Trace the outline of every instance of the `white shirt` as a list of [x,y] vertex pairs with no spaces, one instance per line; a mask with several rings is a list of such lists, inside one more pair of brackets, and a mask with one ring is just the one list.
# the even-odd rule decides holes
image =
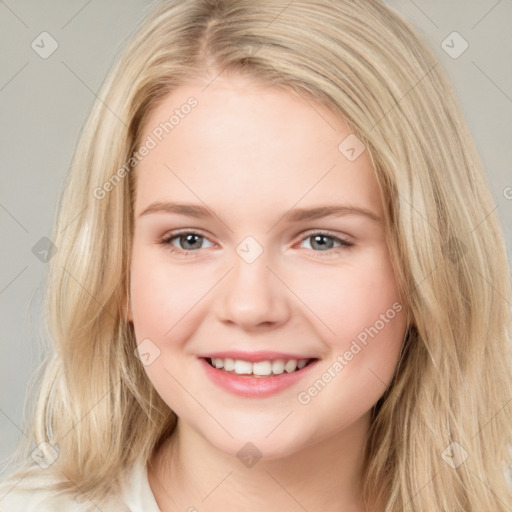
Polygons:
[[[46,489],[47,479],[43,476],[33,484],[32,489],[21,489],[14,484],[0,484],[0,512],[82,512],[92,505],[87,501],[80,503],[68,495],[59,495]],[[146,465],[138,465],[127,475],[122,487],[122,493],[118,496],[113,496],[107,506],[101,506],[102,512],[161,512],[157,504],[149,483]]]

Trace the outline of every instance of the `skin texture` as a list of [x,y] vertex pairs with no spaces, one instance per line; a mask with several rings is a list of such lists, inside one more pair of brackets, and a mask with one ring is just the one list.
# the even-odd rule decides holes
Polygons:
[[[129,319],[133,323],[138,344],[148,338],[160,355],[144,368],[155,389],[179,418],[176,431],[153,459],[156,469],[149,473],[150,485],[161,510],[240,511],[363,510],[358,490],[363,450],[370,419],[370,410],[392,381],[406,329],[405,306],[398,292],[386,242],[383,205],[367,151],[351,162],[337,146],[351,133],[341,117],[315,102],[288,90],[263,85],[244,77],[220,75],[210,86],[196,81],[176,89],[152,113],[143,130],[142,141],[192,95],[199,104],[155,146],[136,168],[135,228],[132,255]],[[268,350],[313,355],[320,359],[312,375],[268,398],[239,397],[212,384],[201,366],[197,355],[224,350]],[[374,212],[381,221],[353,214],[289,223],[281,219],[288,210],[329,204],[357,206]],[[155,201],[177,201],[207,206],[215,215],[202,219],[171,213],[139,214]],[[376,332],[338,372],[332,370],[337,357],[346,353],[365,329],[377,325]],[[246,262],[236,250],[248,235],[254,238],[264,251],[253,263]],[[336,376],[305,404],[297,397],[329,370]],[[243,464],[236,453],[250,441],[263,457],[251,468]],[[175,230],[190,230],[205,238],[175,238],[166,246],[158,243]],[[329,232],[317,245],[312,229]],[[354,243],[353,247],[340,246],[338,239]],[[394,314],[385,314],[395,304]]]

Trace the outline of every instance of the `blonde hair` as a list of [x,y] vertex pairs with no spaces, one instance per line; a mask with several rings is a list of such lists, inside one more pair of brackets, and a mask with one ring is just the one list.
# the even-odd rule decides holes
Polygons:
[[[50,262],[44,311],[53,348],[43,363],[40,389],[26,422],[24,438],[15,453],[21,464],[10,480],[30,485],[30,475],[42,472],[29,455],[37,445],[58,447],[59,456],[44,472],[59,480],[52,489],[68,493],[85,493],[95,502],[117,491],[122,474],[136,463],[146,462],[176,426],[176,416],[154,390],[133,350],[137,347],[132,325],[126,321],[132,230],[134,179],[131,167],[120,177],[119,169],[131,161],[141,143],[142,128],[155,106],[178,86],[199,78],[208,83],[220,72],[243,74],[260,82],[290,89],[337,112],[366,146],[372,160],[386,210],[386,227],[393,266],[410,314],[402,355],[392,382],[373,410],[365,461],[362,493],[369,511],[384,502],[386,512],[464,511],[471,512],[511,510],[512,498],[506,475],[512,434],[510,341],[511,327],[509,304],[511,295],[505,245],[479,157],[451,85],[433,54],[402,18],[380,1],[284,0],[235,1],[231,0],[171,0],[156,3],[117,59],[101,89],[78,144],[64,190],[52,238],[58,249]],[[109,181],[108,193],[93,192]],[[457,452],[460,464],[446,462]]]

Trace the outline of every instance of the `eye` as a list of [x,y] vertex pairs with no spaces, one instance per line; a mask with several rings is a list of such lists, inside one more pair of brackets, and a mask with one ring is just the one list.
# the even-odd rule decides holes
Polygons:
[[[328,232],[320,231],[311,232],[307,237],[302,238],[302,242],[311,239],[310,248],[316,252],[322,252],[331,254],[340,250],[346,250],[354,246],[353,243],[335,236]],[[338,246],[333,247],[335,243]]]
[[[202,248],[202,244],[207,238],[198,232],[190,231],[183,231],[176,233],[170,233],[158,243],[163,246],[172,246],[171,253],[177,253],[186,256],[192,256],[192,254]],[[353,247],[353,243],[333,235],[331,233],[323,231],[315,231],[302,238],[302,242],[311,239],[310,249],[316,252],[322,252],[331,255],[341,250],[346,250]],[[176,245],[173,243],[175,240],[179,243]]]
[[[209,239],[199,233],[191,231],[186,231],[178,233],[172,233],[165,237],[160,241],[160,245],[167,246],[172,245],[171,253],[177,252],[186,256],[191,256],[193,252],[194,252],[201,248],[202,241]],[[178,242],[178,247],[172,243],[176,239]]]

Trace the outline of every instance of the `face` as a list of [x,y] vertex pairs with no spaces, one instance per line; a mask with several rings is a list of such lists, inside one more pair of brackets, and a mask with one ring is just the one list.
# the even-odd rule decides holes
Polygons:
[[[129,315],[141,350],[145,371],[157,392],[184,424],[222,451],[233,456],[249,440],[268,458],[284,457],[314,443],[334,436],[369,417],[369,411],[388,386],[396,367],[405,330],[405,308],[398,291],[386,243],[383,208],[369,156],[364,149],[340,117],[319,104],[282,88],[264,86],[245,78],[219,76],[212,84],[191,83],[172,92],[151,114],[141,138],[150,149],[137,167]],[[292,361],[308,360],[307,365],[296,369]],[[175,112],[172,130],[165,124]],[[210,356],[214,365],[225,366],[216,370],[206,361]],[[277,375],[233,374],[237,371]],[[330,213],[317,208],[336,207]]]

